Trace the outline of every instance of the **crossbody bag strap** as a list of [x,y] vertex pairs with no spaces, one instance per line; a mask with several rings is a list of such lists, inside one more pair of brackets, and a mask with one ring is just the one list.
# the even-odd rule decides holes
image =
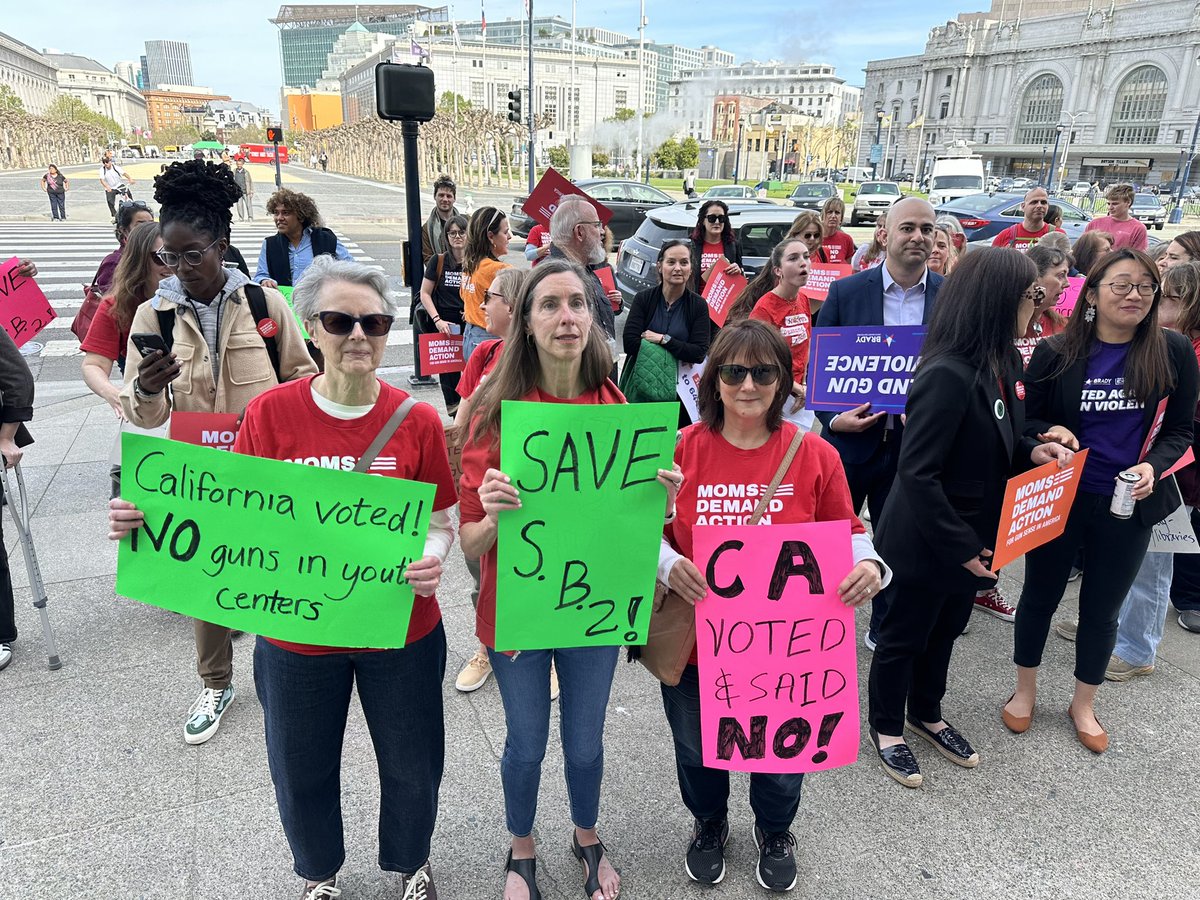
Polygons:
[[418,401],[410,396],[404,400],[391,416],[377,435],[354,467],[353,471],[362,473],[367,471],[373,463],[380,452],[401,425]]
[[776,473],[756,506],[748,523],[752,525],[757,525],[766,511],[767,507],[794,459],[802,442],[805,431],[798,429]]

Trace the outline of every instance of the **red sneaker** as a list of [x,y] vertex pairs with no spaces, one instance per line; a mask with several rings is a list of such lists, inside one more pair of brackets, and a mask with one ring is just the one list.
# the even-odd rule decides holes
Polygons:
[[1016,613],[1016,609],[1005,600],[997,586],[986,591],[977,593],[974,600],[975,609],[986,612],[1008,622],[1014,622]]

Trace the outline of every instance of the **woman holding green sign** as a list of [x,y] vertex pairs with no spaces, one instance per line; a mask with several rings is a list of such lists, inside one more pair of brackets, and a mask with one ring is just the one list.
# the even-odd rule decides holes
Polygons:
[[[460,517],[463,554],[482,558],[482,582],[477,608],[477,635],[488,651],[504,704],[507,733],[501,768],[508,831],[512,834],[504,896],[510,900],[541,900],[536,881],[536,847],[532,836],[541,771],[549,735],[551,662],[555,663],[561,684],[561,733],[573,822],[572,853],[582,862],[585,892],[590,900],[614,900],[621,883],[596,832],[603,767],[604,717],[618,654],[617,646],[522,651],[509,655],[495,645],[498,516],[521,505],[515,488],[500,468],[501,407],[504,400],[578,404],[623,404],[624,397],[608,377],[613,361],[605,336],[595,321],[585,285],[591,275],[571,261],[550,258],[540,263],[518,291],[503,354],[488,381],[477,392],[463,455]],[[658,470],[672,508],[679,474]]]
[[[435,897],[429,855],[444,761],[442,689],[447,645],[435,593],[454,534],[448,511],[456,502],[440,417],[433,408],[380,380],[376,374],[394,318],[395,304],[383,274],[360,264],[319,257],[311,265],[294,292],[295,306],[326,361],[324,374],[295,379],[249,403],[233,452],[318,466],[330,459],[361,472],[434,484],[437,490],[422,558],[407,565],[403,576],[415,595],[404,648],[378,650],[298,644],[260,636],[255,646],[255,683],[264,714],[268,758],[283,827],[293,854],[295,873],[305,880],[303,900],[321,900],[338,896],[337,875],[345,860],[340,801],[341,754],[352,691],[355,684],[376,752],[381,789],[379,867],[401,875],[401,898]],[[112,534],[118,538],[141,522],[141,513],[125,501],[112,501]]]

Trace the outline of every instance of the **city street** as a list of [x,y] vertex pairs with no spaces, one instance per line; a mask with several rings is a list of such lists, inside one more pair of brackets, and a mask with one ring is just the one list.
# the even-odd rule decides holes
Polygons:
[[[109,457],[117,431],[113,412],[82,383],[77,343],[68,328],[100,259],[116,246],[95,167],[68,167],[67,223],[53,223],[35,171],[0,173],[0,258],[30,256],[59,315],[27,359],[38,381],[33,436],[22,465],[33,511],[33,530],[63,668],[50,671],[14,527],[7,513],[4,534],[16,589],[19,638],[11,667],[0,673],[0,881],[4,898],[294,899],[301,891],[278,818],[252,676],[253,636],[235,640],[235,701],[213,740],[194,748],[181,739],[186,712],[199,690],[190,620],[115,595],[116,547],[105,539]],[[959,769],[916,741],[926,786],[908,791],[883,774],[864,730],[857,764],[809,778],[794,828],[800,880],[792,896],[804,900],[966,898],[1069,900],[1194,898],[1200,862],[1200,808],[1193,760],[1200,736],[1200,639],[1168,620],[1154,675],[1100,688],[1097,712],[1112,736],[1111,750],[1098,758],[1079,745],[1065,713],[1072,686],[1073,645],[1050,635],[1032,731],[1016,737],[1001,725],[999,710],[1013,690],[1012,625],[977,612],[952,661],[945,716],[972,741],[983,760],[976,770]],[[680,802],[670,735],[656,682],[641,666],[619,663],[607,716],[605,774],[599,830],[623,879],[621,900],[760,897],[746,775],[733,776],[726,880],[711,890],[688,881],[682,863],[693,822]],[[469,696],[455,692],[453,678],[476,648],[469,576],[455,547],[439,592],[449,649],[445,681],[446,763],[431,859],[440,900],[485,900],[502,896],[506,834],[499,768],[506,726],[495,681]],[[400,240],[405,237],[403,188],[287,165],[284,185],[310,194],[353,255],[400,283]],[[342,784],[347,853],[340,884],[347,899],[398,897],[396,882],[377,868],[378,781],[370,738],[355,700],[346,736]],[[554,721],[538,809],[539,883],[546,900],[578,900],[583,879],[570,850],[570,819]],[[253,269],[263,237],[274,232],[263,205],[273,189],[274,170],[254,166],[256,221],[234,224],[233,239]],[[405,295],[381,374],[406,389],[413,354]],[[130,163],[135,198],[149,199],[157,160]],[[459,200],[508,208],[513,195],[460,189]],[[858,614],[859,687],[863,709],[870,655],[860,644],[868,615]],[[1000,586],[1014,604],[1021,593],[1021,563],[1003,570]],[[1074,613],[1079,582],[1069,585],[1063,615]],[[443,410],[437,386],[415,394]],[[518,240],[506,259],[524,267]]]

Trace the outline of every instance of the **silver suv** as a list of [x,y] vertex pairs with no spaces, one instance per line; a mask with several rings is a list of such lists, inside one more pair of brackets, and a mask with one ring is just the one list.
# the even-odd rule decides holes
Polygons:
[[898,182],[870,181],[861,184],[853,194],[854,200],[850,211],[849,222],[850,226],[856,226],[863,220],[874,222],[880,214],[886,211],[903,197]]

